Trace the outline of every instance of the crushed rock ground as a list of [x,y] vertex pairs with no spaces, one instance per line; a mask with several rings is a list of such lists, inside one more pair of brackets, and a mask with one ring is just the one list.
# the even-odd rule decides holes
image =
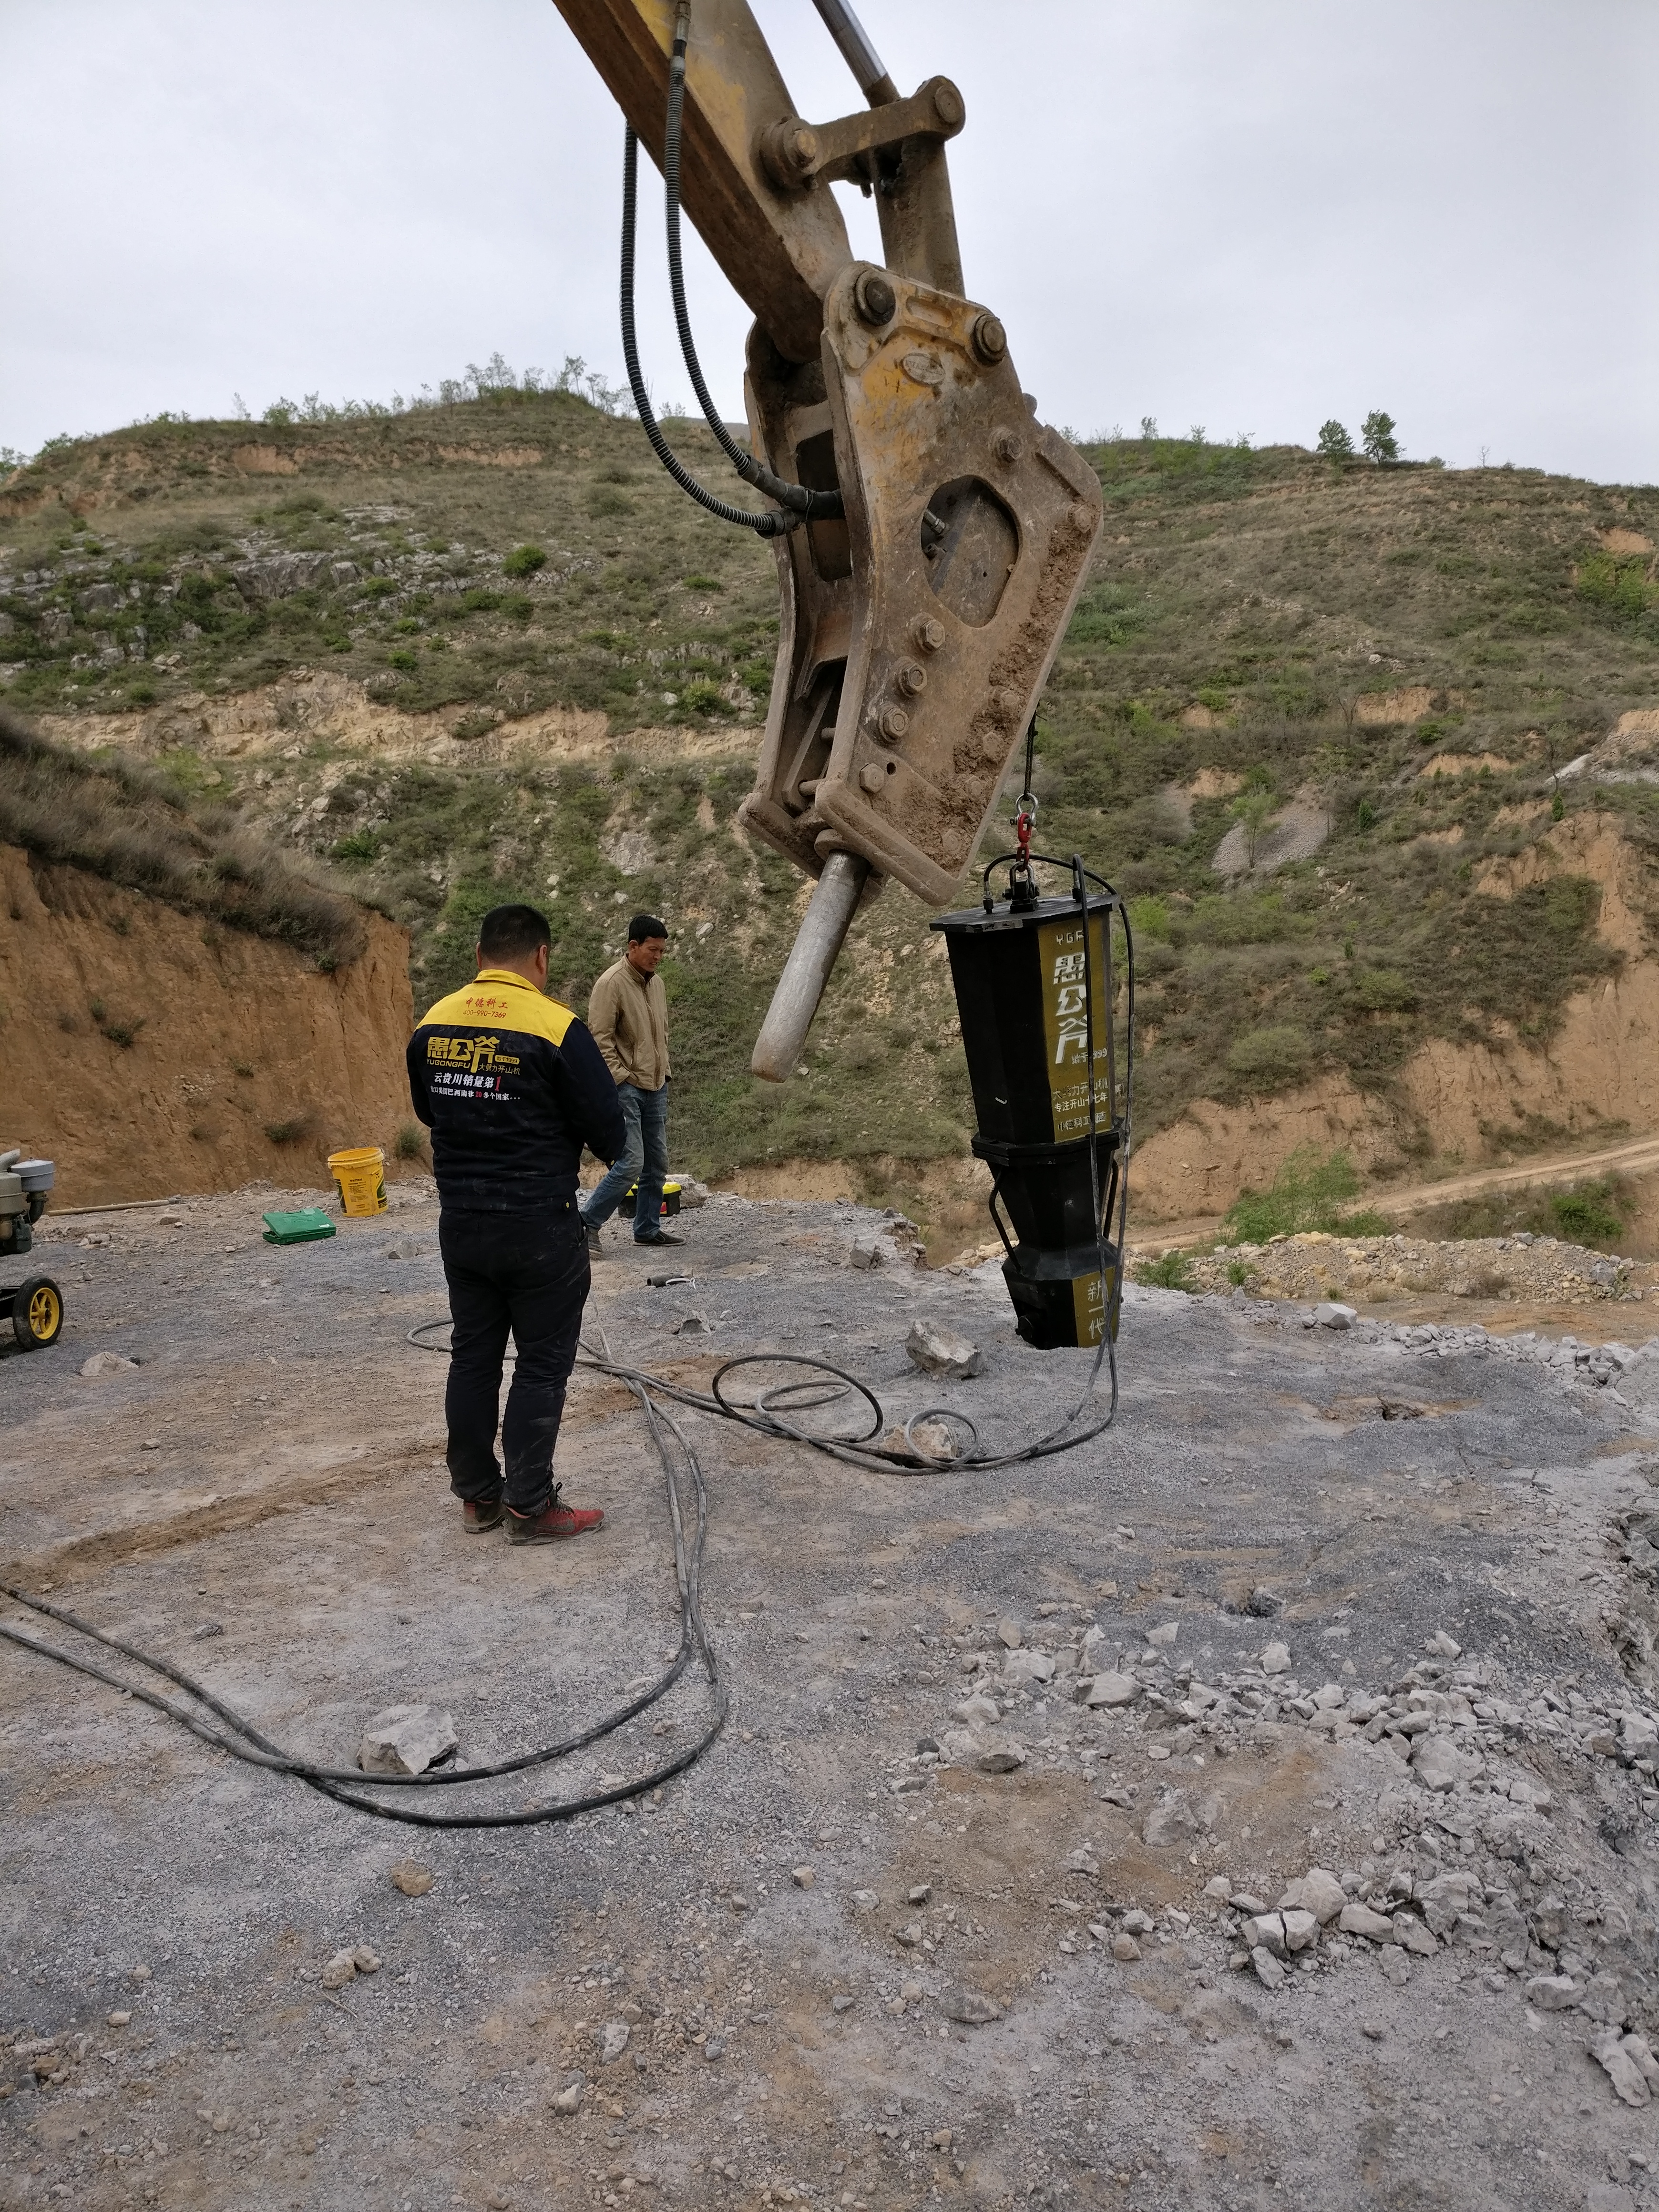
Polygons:
[[[112,1692],[0,1649],[0,2205],[262,2207],[1049,2204],[1629,2209],[1659,2203],[1655,1632],[1659,1618],[1659,1346],[1364,1317],[1339,1329],[1231,1285],[1206,1297],[1136,1289],[1124,1315],[1118,1424],[1090,1446],[1002,1474],[875,1475],[690,1415],[713,1492],[705,1608],[735,1703],[723,1738],[658,1797],[552,1827],[448,1836],[380,1823],[222,1757]],[[661,1478],[625,1391],[590,1371],[574,1382],[560,1468],[573,1497],[606,1506],[603,1534],[548,1553],[465,1536],[441,1466],[442,1364],[404,1339],[445,1308],[430,1186],[407,1184],[391,1213],[287,1250],[258,1241],[271,1190],[53,1224],[38,1258],[64,1285],[71,1326],[54,1351],[1,1360],[0,1547],[6,1574],[199,1674],[283,1743],[343,1764],[380,1710],[427,1700],[449,1712],[477,1764],[567,1731],[660,1669],[678,1636]],[[841,1206],[714,1200],[688,1217],[676,1265],[609,1243],[594,1301],[613,1348],[704,1385],[720,1360],[758,1349],[807,1351],[857,1370],[895,1424],[943,1403],[999,1444],[1048,1427],[1083,1387],[1088,1360],[1020,1345],[996,1271],[919,1271],[903,1221]],[[645,1770],[706,1710],[689,1680],[557,1786]],[[974,1378],[920,1375],[902,1348],[916,1322],[969,1336],[986,1357]]]

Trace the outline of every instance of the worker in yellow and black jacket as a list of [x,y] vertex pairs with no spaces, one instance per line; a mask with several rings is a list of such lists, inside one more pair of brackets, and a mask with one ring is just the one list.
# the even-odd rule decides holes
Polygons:
[[[574,1535],[601,1525],[603,1511],[564,1505],[551,1475],[553,1457],[590,1279],[587,1243],[577,1204],[578,1165],[584,1145],[608,1165],[624,1151],[628,1134],[613,1077],[586,1024],[545,993],[550,937],[546,917],[527,905],[506,905],[487,913],[480,927],[476,981],[437,1002],[414,1032],[406,1055],[414,1111],[429,1128],[441,1206],[440,1240],[454,1324],[447,1393],[447,1465],[469,1533],[506,1524],[509,1540],[531,1543]],[[516,1367],[500,1431],[506,1478],[495,1454],[500,1389],[508,1329],[516,1343]]]

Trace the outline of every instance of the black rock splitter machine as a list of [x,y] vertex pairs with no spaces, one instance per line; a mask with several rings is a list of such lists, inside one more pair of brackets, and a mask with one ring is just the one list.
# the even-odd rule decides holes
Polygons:
[[[981,908],[951,913],[932,922],[947,943],[978,1127],[971,1147],[993,1170],[991,1214],[1006,1249],[1003,1273],[1022,1337],[1040,1349],[1094,1346],[1118,1330],[1133,1068],[1133,941],[1124,902],[1075,857],[1062,862],[1030,853],[1030,816],[1024,802],[1015,826],[1020,847],[985,870]],[[1069,896],[1040,896],[1032,866],[1064,867],[1072,879]],[[1006,896],[994,897],[990,876],[1012,861]]]

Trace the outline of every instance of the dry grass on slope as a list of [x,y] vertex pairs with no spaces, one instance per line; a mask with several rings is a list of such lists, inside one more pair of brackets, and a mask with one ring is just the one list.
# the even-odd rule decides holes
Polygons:
[[355,902],[300,874],[222,809],[197,812],[159,778],[124,761],[91,759],[51,744],[0,708],[0,842],[16,845],[46,862],[69,865],[221,925],[289,945],[328,970],[356,960],[368,941],[362,914]]

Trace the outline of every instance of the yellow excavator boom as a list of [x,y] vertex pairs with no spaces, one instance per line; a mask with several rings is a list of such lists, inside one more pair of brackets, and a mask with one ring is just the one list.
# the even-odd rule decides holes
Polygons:
[[[744,0],[554,0],[643,144],[662,161],[671,126],[671,81],[683,68],[677,179],[685,212],[756,319],[747,349],[745,391],[751,449],[775,482],[824,495],[807,516],[781,514],[774,544],[781,598],[779,649],[757,781],[740,813],[746,826],[819,880],[755,1050],[755,1073],[779,1081],[791,1074],[855,909],[890,875],[934,907],[954,897],[1036,706],[1085,576],[1102,517],[1096,473],[1066,441],[1036,420],[994,308],[965,295],[945,150],[967,120],[962,93],[941,76],[902,99],[843,0],[814,0],[869,104],[863,112],[815,125],[800,117]],[[885,265],[855,260],[830,184],[852,179],[874,194]]]

